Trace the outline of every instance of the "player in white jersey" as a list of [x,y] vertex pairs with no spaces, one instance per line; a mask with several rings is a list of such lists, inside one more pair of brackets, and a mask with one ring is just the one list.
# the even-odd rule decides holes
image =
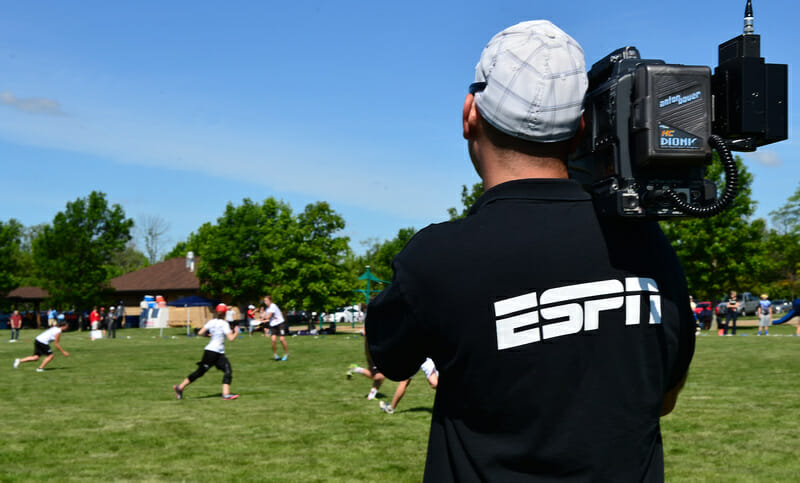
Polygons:
[[233,341],[239,333],[238,325],[232,330],[229,323],[224,319],[227,308],[225,304],[219,304],[216,308],[215,318],[207,322],[198,333],[199,336],[208,335],[212,340],[206,345],[202,361],[197,363],[198,369],[185,378],[180,384],[173,386],[176,399],[182,399],[184,388],[205,374],[212,366],[224,372],[222,383],[222,400],[232,400],[238,398],[238,394],[231,394],[230,387],[232,380],[232,368],[224,352],[225,339]]
[[[288,346],[285,337],[287,330],[287,325],[280,309],[273,301],[271,295],[265,295],[264,298],[265,309],[262,314],[262,319],[268,323],[274,360],[287,361],[289,354]],[[284,354],[282,358],[277,355],[276,338],[279,338],[284,350]],[[265,334],[266,337],[266,329]]]
[[[399,402],[405,394],[407,388],[410,383],[412,378],[400,382],[394,394],[391,405],[386,405],[384,401],[380,401],[380,407],[385,413],[393,414]],[[420,367],[426,377],[429,384],[432,389],[436,389],[438,385],[438,372],[433,361],[427,357],[425,361]]]
[[26,357],[22,359],[15,359],[13,366],[16,369],[22,363],[40,360],[41,355],[45,357],[36,372],[43,372],[45,368],[55,356],[50,346],[53,342],[55,346],[65,357],[69,357],[69,353],[62,348],[60,344],[61,332],[68,330],[68,322],[63,319],[57,321],[57,326],[48,329],[35,338],[34,345],[34,355]]

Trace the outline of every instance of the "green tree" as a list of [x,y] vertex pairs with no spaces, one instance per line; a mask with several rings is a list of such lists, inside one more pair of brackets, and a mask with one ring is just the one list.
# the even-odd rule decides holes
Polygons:
[[212,234],[214,227],[211,223],[206,222],[198,228],[197,232],[192,232],[187,238],[187,240],[179,242],[165,255],[164,259],[168,259],[178,257],[185,257],[189,251],[192,251],[195,256],[198,257],[202,255],[202,247]]
[[794,299],[800,290],[800,184],[795,192],[782,207],[770,212],[772,224],[776,228],[769,233],[767,247],[768,256],[774,289],[770,289],[770,293],[780,293]]
[[18,282],[18,286],[44,286],[44,282],[39,275],[33,256],[33,242],[44,230],[47,225],[47,223],[37,225],[29,226],[23,229],[21,240],[20,263]]
[[199,231],[195,239],[199,246],[191,248],[199,258],[197,273],[201,281],[202,290],[208,293],[226,296],[238,304],[252,302],[264,295],[266,287],[274,285],[276,264],[282,259],[283,244],[291,227],[292,213],[288,204],[269,198],[261,205],[246,198],[239,206],[229,203],[215,225],[208,226]]
[[800,233],[800,184],[793,195],[789,197],[786,204],[776,210],[770,212],[771,221],[779,233]]
[[127,273],[135,271],[150,265],[148,257],[142,252],[137,249],[135,243],[128,243],[123,249],[115,253],[112,257],[111,262],[107,267],[109,279],[117,277]]
[[266,293],[270,293],[283,308],[324,309],[340,305],[352,298],[351,289],[343,263],[349,251],[347,238],[336,234],[345,227],[345,221],[324,202],[309,204],[302,213],[295,217],[289,204],[268,197],[261,205],[245,198],[241,205],[228,204],[224,213],[214,225],[203,226],[180,250],[192,249],[199,257],[198,273],[204,292],[226,296],[240,305],[258,300]]
[[[412,227],[409,227],[400,229],[394,238],[380,242],[373,242],[359,262],[360,275],[368,264],[373,275],[382,280],[391,280],[393,275],[391,263],[394,258],[403,248],[410,239],[415,235],[417,230]],[[364,288],[362,285],[358,288]]]
[[[718,298],[730,290],[751,290],[758,281],[754,275],[764,272],[763,242],[764,224],[763,220],[748,221],[755,210],[756,203],[752,200],[751,191],[752,177],[739,157],[735,157],[739,172],[739,188],[738,193],[729,209],[711,218],[685,218],[662,221],[661,225],[682,263],[688,282],[690,291],[698,300]],[[709,167],[706,177],[715,182],[718,188],[724,187],[720,162],[715,162]]]
[[126,218],[123,210],[117,203],[109,207],[104,193],[93,191],[89,196],[67,203],[65,211],[57,213],[51,225],[45,226],[33,242],[33,256],[36,267],[54,304],[63,307],[85,308],[102,302],[109,291],[107,266],[111,264],[115,255],[122,250],[130,239],[133,220]]
[[785,298],[794,299],[800,291],[800,233],[781,233],[775,230],[770,230],[766,237],[766,269],[762,279],[765,283],[763,291],[770,294],[771,298]]
[[0,296],[4,296],[10,291],[19,286],[19,274],[21,267],[21,258],[22,254],[21,249],[23,226],[16,220],[12,218],[7,222],[0,221]]
[[454,207],[452,207],[447,210],[451,220],[454,220],[465,217],[471,207],[479,197],[483,194],[484,190],[483,182],[479,182],[472,185],[472,186],[469,190],[466,185],[462,185],[462,192],[461,194],[462,208],[460,212]]
[[304,211],[298,215],[292,234],[294,239],[285,248],[283,262],[279,264],[279,277],[284,283],[274,289],[281,296],[285,307],[329,309],[346,304],[354,298],[348,273],[343,268],[343,262],[350,253],[349,238],[335,235],[346,227],[344,219],[330,208],[327,202],[318,202],[306,206]]

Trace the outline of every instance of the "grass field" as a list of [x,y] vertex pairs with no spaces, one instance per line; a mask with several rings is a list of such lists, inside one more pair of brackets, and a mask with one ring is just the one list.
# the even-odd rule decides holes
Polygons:
[[[180,329],[165,330],[166,339],[153,330],[119,330],[119,339],[90,341],[87,333],[64,333],[61,344],[71,353],[70,359],[58,354],[45,373],[37,373],[33,362],[12,370],[12,359],[29,355],[38,331],[25,330],[19,343],[0,343],[2,424],[0,428],[0,481],[57,480],[314,481],[420,481],[434,393],[419,374],[393,416],[380,412],[377,401],[364,400],[371,381],[358,375],[348,382],[344,375],[349,362],[363,363],[363,339],[356,335],[289,337],[291,354],[288,362],[271,362],[269,344],[263,337],[243,337],[226,346],[234,370],[233,391],[242,395],[235,401],[220,400],[221,373],[214,369],[186,389],[184,400],[175,400],[171,388],[195,368],[207,339],[186,338]],[[663,419],[667,481],[797,481],[800,477],[797,413],[800,408],[800,337],[787,337],[791,328],[777,327],[771,332],[782,337],[755,337],[755,328],[740,329],[747,337],[700,336],[690,378],[673,414]],[[388,402],[397,384],[387,380],[381,392]]]

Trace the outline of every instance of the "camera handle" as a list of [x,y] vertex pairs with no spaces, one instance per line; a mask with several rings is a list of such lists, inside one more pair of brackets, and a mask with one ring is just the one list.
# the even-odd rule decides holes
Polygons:
[[725,177],[725,187],[719,199],[710,206],[703,207],[699,207],[689,204],[670,188],[665,188],[664,193],[676,209],[688,215],[700,217],[710,217],[719,213],[728,208],[735,198],[738,190],[738,170],[730,150],[724,140],[719,136],[715,135],[711,135],[708,141],[710,146],[718,152],[724,169]]

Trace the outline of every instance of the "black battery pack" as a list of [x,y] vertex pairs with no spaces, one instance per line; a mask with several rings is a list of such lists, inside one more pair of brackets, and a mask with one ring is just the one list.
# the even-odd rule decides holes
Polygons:
[[635,69],[630,141],[633,161],[641,167],[700,166],[711,162],[712,150],[707,141],[711,134],[712,120],[711,72],[708,67],[667,64],[641,64]]

